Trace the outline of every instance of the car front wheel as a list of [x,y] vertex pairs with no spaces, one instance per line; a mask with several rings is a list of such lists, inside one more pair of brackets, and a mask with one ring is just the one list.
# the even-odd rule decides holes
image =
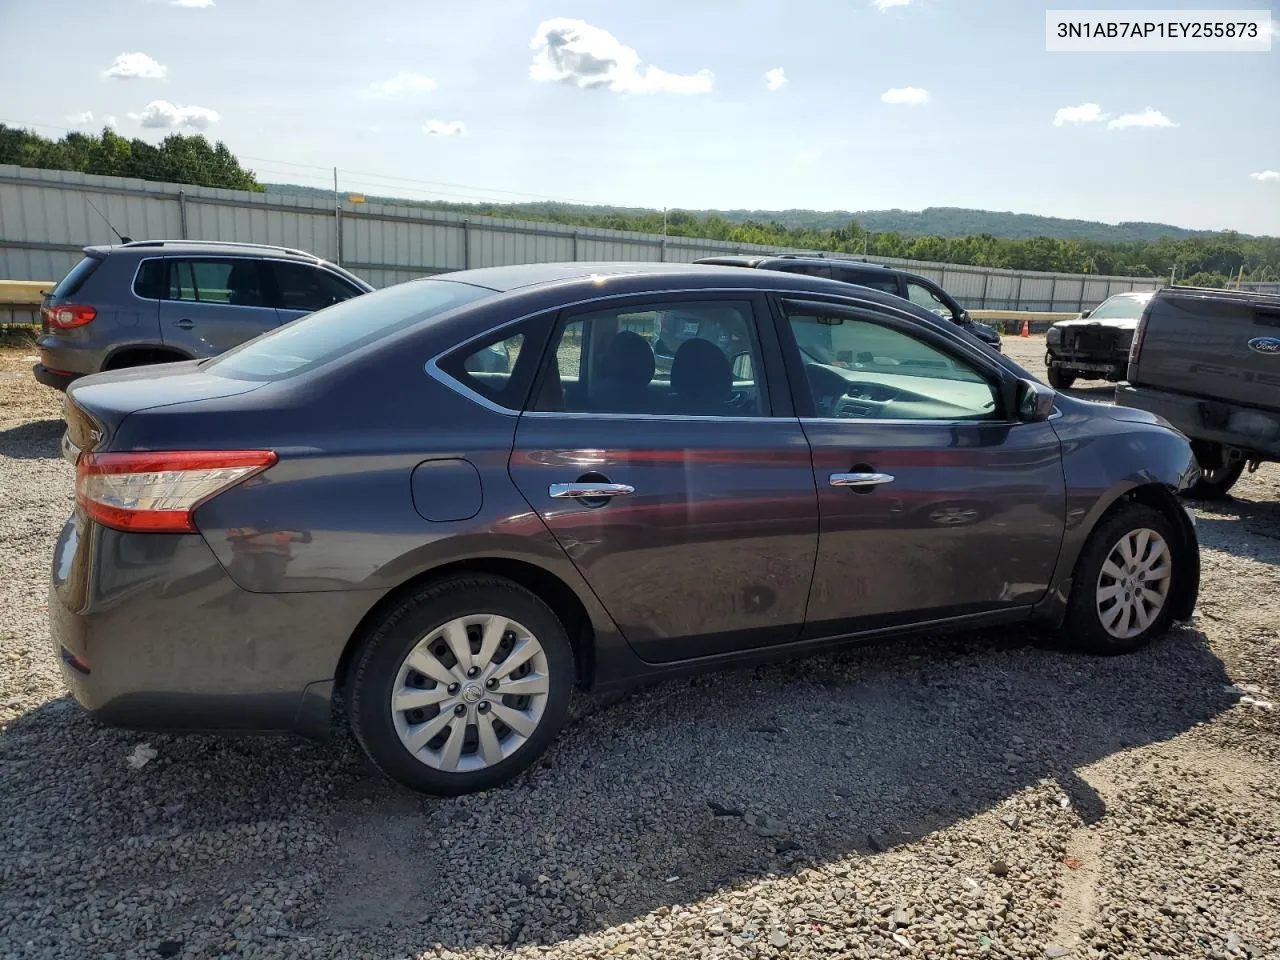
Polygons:
[[365,639],[349,683],[350,720],[355,736],[373,763],[388,776],[414,791],[451,796],[497,786],[527,768],[549,746],[565,719],[574,682],[574,655],[563,625],[542,600],[513,582],[490,576],[463,576],[434,582],[390,608]]
[[1050,386],[1057,390],[1069,389],[1074,383],[1076,379],[1075,375],[1069,374],[1062,371],[1058,368],[1050,367],[1048,373],[1048,381]]
[[1077,562],[1067,614],[1062,627],[1062,637],[1072,646],[1101,655],[1133,652],[1168,630],[1172,617],[1172,592],[1177,589],[1181,541],[1170,521],[1156,509],[1140,504],[1126,504],[1096,527]]

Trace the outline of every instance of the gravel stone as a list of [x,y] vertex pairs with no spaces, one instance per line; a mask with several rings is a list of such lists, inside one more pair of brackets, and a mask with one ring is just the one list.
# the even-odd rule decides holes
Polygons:
[[[887,643],[665,684],[601,702],[584,696],[547,760],[499,791],[453,799],[411,797],[374,775],[341,728],[327,744],[285,738],[147,735],[156,755],[137,771],[125,761],[145,738],[93,724],[66,695],[48,635],[48,567],[55,537],[72,506],[72,469],[58,457],[60,396],[30,382],[28,351],[0,350],[0,411],[0,902],[0,959],[183,958],[490,960],[718,960],[1049,957],[1110,958],[1280,958],[1280,711],[1259,706],[1280,700],[1280,469],[1270,464],[1241,480],[1231,501],[1194,504],[1202,546],[1202,601],[1192,621],[1133,657],[1080,657],[1020,628]],[[1035,372],[1043,373],[1043,338],[1005,338],[1008,351]],[[1075,394],[1105,401],[1110,388],[1081,383]]]

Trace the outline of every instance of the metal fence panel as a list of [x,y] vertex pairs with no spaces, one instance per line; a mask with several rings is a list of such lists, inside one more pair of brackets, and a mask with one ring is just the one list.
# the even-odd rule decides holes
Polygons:
[[[82,246],[114,242],[110,229],[89,204],[91,200],[123,234],[139,239],[180,238],[266,243],[302,249],[339,262],[378,287],[426,275],[471,267],[551,261],[648,261],[689,262],[703,257],[743,253],[763,254],[805,251],[699,238],[651,235],[589,227],[468,216],[419,207],[343,202],[337,217],[333,198],[244,192],[0,165],[0,278],[57,281],[79,260]],[[965,307],[1076,312],[1119,292],[1158,288],[1158,279],[1061,275],[879,257],[859,258],[898,267],[938,282]],[[1280,293],[1280,283],[1244,285]]]

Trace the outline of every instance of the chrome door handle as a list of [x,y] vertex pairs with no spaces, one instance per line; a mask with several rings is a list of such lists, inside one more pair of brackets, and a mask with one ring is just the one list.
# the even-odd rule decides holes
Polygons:
[[869,488],[893,482],[895,478],[891,475],[880,473],[835,473],[830,475],[829,480],[830,486],[837,487]]
[[617,483],[576,482],[572,483],[560,483],[550,484],[549,493],[552,498],[571,499],[581,499],[602,498],[632,495],[635,491],[633,486]]

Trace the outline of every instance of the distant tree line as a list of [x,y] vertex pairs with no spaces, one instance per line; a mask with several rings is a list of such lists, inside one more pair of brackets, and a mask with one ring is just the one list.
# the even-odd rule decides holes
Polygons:
[[169,135],[157,146],[138,139],[125,139],[106,126],[100,135],[72,132],[55,141],[30,131],[0,124],[0,162],[28,167],[75,171],[83,173],[255,191],[263,190],[251,171],[244,169],[223,142],[211,145],[203,136]]
[[[507,218],[522,218],[639,232],[792,248],[1024,270],[1166,278],[1176,271],[1177,282],[1219,287],[1241,276],[1246,281],[1280,281],[1280,238],[1243,236],[1234,232],[1173,236],[1122,242],[1044,236],[1009,238],[983,233],[963,236],[919,235],[895,230],[871,231],[854,219],[839,227],[816,226],[802,222],[807,211],[783,211],[788,222],[750,218],[738,222],[718,213],[587,206],[561,203],[501,204],[456,204],[370,197],[369,201],[404,204]],[[106,127],[100,136],[72,132],[54,142],[33,132],[0,124],[0,163],[256,191],[265,189],[221,141],[212,146],[203,136],[168,135],[157,147],[139,139],[127,140]],[[1016,215],[976,211],[976,221],[992,224]],[[271,184],[272,191],[295,193],[328,193],[312,188]],[[960,211],[948,210],[945,221],[922,219],[949,230]]]

